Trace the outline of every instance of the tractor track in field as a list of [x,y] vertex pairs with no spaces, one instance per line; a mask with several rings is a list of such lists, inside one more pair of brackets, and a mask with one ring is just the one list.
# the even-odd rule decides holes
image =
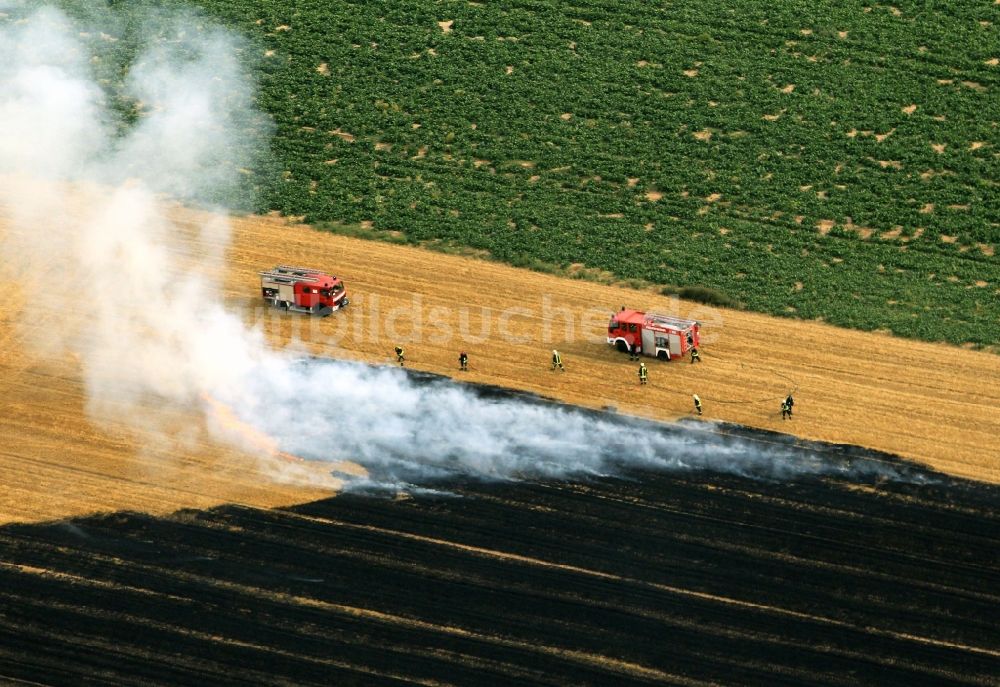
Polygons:
[[441,493],[401,499],[351,493],[291,508],[269,510],[235,505],[158,517],[122,512],[55,523],[0,527],[0,677],[56,684],[214,684],[538,684],[715,684],[846,685],[867,684],[988,685],[1000,669],[996,588],[1000,580],[1000,488],[933,475],[933,481],[860,483],[837,478],[776,482],[712,473],[632,472],[621,477],[571,482],[436,484]]

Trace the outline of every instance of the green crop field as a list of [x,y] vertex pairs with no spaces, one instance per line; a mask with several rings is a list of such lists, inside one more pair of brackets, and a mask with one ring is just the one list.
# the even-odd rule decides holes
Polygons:
[[213,18],[249,37],[245,57],[259,79],[260,104],[274,118],[273,161],[247,172],[247,186],[260,188],[256,210],[277,210],[330,228],[451,249],[461,246],[510,263],[670,286],[714,288],[749,309],[926,339],[991,346],[1000,342],[1000,166],[1000,4],[993,0],[897,2],[894,6],[858,2],[763,0],[660,2],[629,0],[518,0],[467,2],[400,0],[191,0]]

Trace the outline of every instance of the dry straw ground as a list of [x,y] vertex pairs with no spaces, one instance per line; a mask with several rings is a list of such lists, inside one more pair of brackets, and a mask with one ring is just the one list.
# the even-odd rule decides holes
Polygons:
[[[805,438],[851,443],[891,452],[955,475],[1000,483],[1000,391],[997,387],[1000,359],[996,355],[736,311],[696,312],[700,306],[648,293],[529,272],[479,260],[325,234],[275,218],[236,218],[221,294],[229,308],[245,310],[248,323],[257,321],[277,346],[298,338],[315,354],[391,365],[392,345],[412,334],[414,296],[423,319],[423,340],[404,343],[410,368],[457,376],[457,353],[467,349],[471,368],[461,380],[515,387],[588,407],[614,406],[621,412],[667,420],[689,415],[692,392],[704,399],[706,421],[720,420],[794,433]],[[162,412],[155,403],[95,422],[86,414],[80,362],[72,353],[40,358],[33,344],[51,323],[14,283],[6,283],[0,313],[0,428],[4,441],[0,453],[0,521],[50,519],[98,511],[134,509],[157,513],[234,501],[264,507],[310,500],[329,494],[329,489],[275,484],[260,471],[261,460],[206,440],[197,412]],[[597,343],[609,314],[622,305],[701,317],[714,341],[703,346],[703,363],[650,361],[650,386],[639,389],[634,364],[605,344]],[[277,263],[306,265],[333,271],[344,278],[355,304],[324,320],[260,309],[256,271]],[[482,342],[430,341],[443,329],[481,333],[484,315],[491,317],[492,335]],[[162,433],[191,435],[182,443],[164,441],[149,429],[136,433],[129,421],[138,416]],[[781,422],[779,401],[792,386],[796,389],[796,416],[791,422]],[[182,231],[193,235],[199,215],[191,210],[174,212]],[[506,332],[525,340],[516,344],[498,333],[499,315],[514,305],[523,309],[507,316]],[[549,350],[560,348],[567,368],[563,375],[549,371]],[[59,307],[85,318],[88,303],[83,299]],[[566,339],[568,321],[575,323],[571,338]],[[546,324],[544,310],[555,316]],[[8,230],[0,216],[0,232]]]

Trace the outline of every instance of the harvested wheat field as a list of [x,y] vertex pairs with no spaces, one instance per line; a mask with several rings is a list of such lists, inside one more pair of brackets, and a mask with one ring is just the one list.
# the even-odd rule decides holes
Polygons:
[[[274,218],[234,218],[231,247],[213,246],[226,254],[223,299],[228,309],[244,312],[247,323],[260,325],[276,347],[298,340],[316,355],[393,365],[392,346],[403,343],[409,368],[457,376],[457,351],[470,353],[470,370],[461,380],[522,389],[566,402],[664,420],[690,416],[691,393],[699,393],[706,408],[704,418],[791,432],[806,438],[859,445],[896,454],[952,475],[999,482],[1000,393],[995,386],[1000,362],[995,355],[729,310],[716,310],[643,292],[544,275],[469,258],[321,233]],[[0,516],[4,520],[41,520],[97,511],[135,509],[153,513],[232,502],[265,507],[308,500],[335,492],[337,482],[272,449],[248,451],[219,445],[198,428],[205,422],[197,410],[165,409],[152,398],[143,406],[88,408],[79,362],[72,351],[53,353],[44,346],[48,327],[86,326],[88,304],[84,298],[65,309],[31,307],[15,283],[8,283],[3,304],[0,391],[3,395],[3,489]],[[704,322],[703,363],[650,361],[650,386],[639,389],[633,362],[601,341],[609,314],[621,305],[697,317]],[[257,271],[282,262],[330,269],[346,280],[352,305],[324,319],[272,310],[260,303]],[[173,219],[192,236],[206,217],[194,211],[176,210]],[[795,419],[784,423],[777,412],[781,397],[794,388],[797,401]],[[565,374],[549,370],[550,348],[559,348],[566,364]],[[283,480],[267,479],[277,463]],[[289,466],[305,474],[289,477]]]
[[[406,350],[408,367],[452,375],[464,380],[517,388],[587,407],[613,406],[623,412],[667,421],[691,415],[691,394],[698,393],[705,405],[705,418],[794,433],[805,438],[864,446],[896,454],[953,475],[1000,483],[1000,444],[995,439],[1000,428],[1000,358],[993,354],[836,328],[820,323],[780,319],[675,300],[652,293],[551,276],[469,258],[319,233],[270,218],[236,218],[225,291],[236,308],[255,302],[256,270],[280,262],[331,269],[345,279],[354,301],[345,312],[310,322],[264,313],[275,343],[284,343],[294,329],[318,356],[351,357],[389,365],[396,340],[387,333],[387,320],[392,320]],[[603,342],[608,318],[620,305],[696,318],[703,322],[703,363],[649,361],[649,388],[639,389],[635,364]],[[793,422],[781,422],[779,401],[794,387],[797,406]],[[548,364],[552,347],[560,350],[568,371],[552,374]],[[470,355],[470,373],[458,375],[457,354],[464,348]],[[414,311],[422,312],[422,337],[413,337]],[[462,343],[462,329],[474,337],[490,332],[481,343]],[[433,342],[442,322],[451,338],[443,343]]]

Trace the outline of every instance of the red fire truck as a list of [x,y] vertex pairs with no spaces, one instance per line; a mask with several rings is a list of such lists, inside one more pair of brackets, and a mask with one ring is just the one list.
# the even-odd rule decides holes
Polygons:
[[341,279],[318,270],[283,265],[279,265],[268,271],[260,272],[262,297],[276,307],[291,311],[304,312],[325,316],[350,304],[345,287]]
[[608,343],[617,347],[619,351],[628,352],[633,345],[640,354],[666,360],[682,356],[692,348],[699,346],[700,324],[694,320],[624,309],[612,316],[608,329]]

